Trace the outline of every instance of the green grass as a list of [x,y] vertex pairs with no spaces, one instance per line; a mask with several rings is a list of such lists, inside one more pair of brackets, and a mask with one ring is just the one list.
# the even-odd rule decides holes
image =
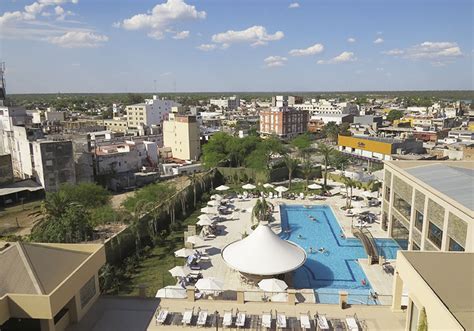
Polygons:
[[193,225],[197,222],[201,206],[197,205],[196,209],[189,217],[182,221],[179,229],[171,232],[167,237],[152,248],[149,256],[140,262],[131,278],[121,284],[119,290],[119,295],[130,296],[134,296],[138,295],[138,286],[142,284],[147,285],[147,296],[154,296],[157,290],[168,285],[173,285],[177,282],[168,271],[175,266],[184,264],[184,259],[174,257],[174,251],[184,247],[184,233],[188,225]]
[[[22,205],[20,204],[2,209],[0,209],[0,235],[7,235],[16,233],[18,231],[28,229],[32,227],[36,217],[31,216],[30,214],[38,210],[41,204],[42,200],[36,200],[38,201],[27,202]],[[17,225],[21,226],[18,229]]]

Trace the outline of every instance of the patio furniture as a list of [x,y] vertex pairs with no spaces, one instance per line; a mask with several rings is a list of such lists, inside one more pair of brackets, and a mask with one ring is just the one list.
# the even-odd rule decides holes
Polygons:
[[305,197],[304,193],[300,193],[299,196],[300,199],[303,200],[305,199]]
[[353,316],[346,316],[346,319],[347,329],[351,331],[356,331],[360,330],[359,325],[358,327],[357,317],[355,313]]
[[287,319],[285,313],[279,312],[281,313],[276,312],[276,327],[280,329],[288,327],[287,326]]
[[261,322],[261,326],[264,328],[271,328],[271,324],[272,318],[271,311],[269,312],[264,312],[262,313]]
[[303,330],[309,329],[311,328],[310,317],[309,312],[305,314],[300,314],[300,325]]
[[223,320],[223,327],[232,327],[233,323],[233,321],[232,310],[228,311],[224,311]]
[[330,328],[327,320],[325,315],[321,315],[317,313],[316,312],[315,318],[317,326],[317,330],[330,330]]
[[186,325],[190,325],[191,324],[192,316],[193,318],[194,307],[191,309],[185,309],[184,314],[183,312],[182,324]]
[[205,326],[207,321],[208,313],[208,311],[206,310],[199,310],[198,318],[197,321],[197,325],[200,326]]
[[236,320],[235,324],[238,328],[243,327],[245,327],[246,315],[246,313],[244,312],[237,312]]
[[156,325],[160,325],[164,323],[165,323],[167,317],[169,313],[168,309],[166,308],[159,308],[159,310],[155,316],[156,316]]

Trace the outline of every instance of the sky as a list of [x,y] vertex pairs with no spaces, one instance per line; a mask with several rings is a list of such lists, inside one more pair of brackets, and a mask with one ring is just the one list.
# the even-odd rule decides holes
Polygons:
[[7,93],[152,92],[315,91],[430,90],[473,90],[473,58],[474,2],[470,0],[308,0],[295,1],[275,0],[128,0],[0,0],[0,60],[6,63]]

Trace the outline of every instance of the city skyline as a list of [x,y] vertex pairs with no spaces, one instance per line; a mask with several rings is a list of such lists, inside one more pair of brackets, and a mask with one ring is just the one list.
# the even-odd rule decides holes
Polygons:
[[355,4],[348,1],[286,1],[230,4],[230,2],[169,0],[165,1],[116,2],[112,11],[108,1],[66,0],[6,1],[0,12],[0,60],[7,62],[7,88],[9,93],[102,92],[160,92],[283,91],[445,90],[471,90],[473,86],[472,3],[468,1],[392,1],[381,4],[374,1],[360,1]]

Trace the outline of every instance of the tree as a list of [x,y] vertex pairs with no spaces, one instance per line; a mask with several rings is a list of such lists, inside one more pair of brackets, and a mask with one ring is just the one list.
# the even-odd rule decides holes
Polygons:
[[295,170],[297,169],[298,165],[298,161],[292,158],[288,155],[285,155],[284,158],[284,162],[288,170],[288,177],[289,183],[288,188],[291,189],[292,180],[292,176]]
[[311,147],[312,141],[311,137],[308,133],[304,133],[304,134],[298,136],[294,138],[290,141],[290,145],[298,149],[299,150],[303,150],[308,148]]
[[403,117],[404,115],[403,111],[395,109],[392,109],[388,114],[386,119],[389,121],[394,122],[392,121],[397,120]]
[[61,186],[59,191],[67,200],[72,202],[76,202],[88,208],[100,207],[105,205],[109,202],[110,198],[110,193],[103,187],[93,183],[80,183],[76,185],[69,184],[65,184]]
[[348,136],[352,135],[351,134],[350,130],[349,132],[350,124],[346,122],[344,122],[339,125],[339,130],[338,135]]
[[335,149],[333,153],[331,156],[329,161],[330,165],[340,170],[344,170],[344,169],[350,162],[350,157],[336,150]]
[[265,198],[261,197],[261,198],[257,199],[256,203],[252,210],[252,220],[256,219],[259,222],[271,222],[272,218],[273,203],[267,202]]
[[324,171],[324,177],[323,188],[326,192],[327,188],[327,183],[328,167],[330,158],[335,152],[334,148],[330,146],[323,143],[319,143],[318,145],[317,152],[323,157],[325,170]]
[[202,177],[193,172],[192,174],[188,176],[191,185],[193,189],[193,207],[196,207],[197,201],[197,186],[198,184],[202,186],[203,185],[203,181]]
[[155,205],[167,199],[171,196],[176,193],[176,189],[174,185],[167,183],[155,183],[146,186],[142,188],[135,192],[133,196],[128,196],[122,204],[123,207],[130,212],[133,212],[144,203],[149,202]]
[[346,189],[346,208],[349,209],[351,208],[353,193],[353,188],[356,187],[357,183],[356,181],[348,177],[345,177],[345,175],[342,179]]
[[325,136],[332,141],[337,141],[337,139],[339,132],[339,128],[335,122],[329,122],[324,126],[322,131]]
[[304,159],[301,166],[301,170],[304,178],[305,178],[306,182],[306,191],[309,185],[309,180],[311,176],[313,171],[313,167],[311,161],[308,159]]

